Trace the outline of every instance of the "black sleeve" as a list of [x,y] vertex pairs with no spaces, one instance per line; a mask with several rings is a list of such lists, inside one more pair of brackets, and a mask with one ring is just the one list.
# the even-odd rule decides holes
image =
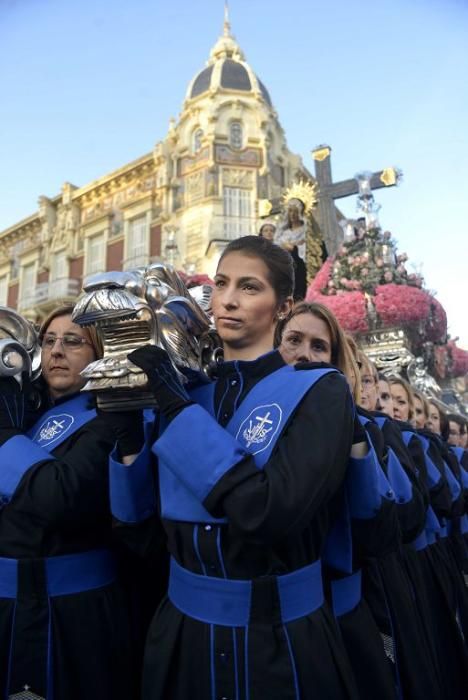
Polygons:
[[414,540],[424,528],[426,520],[427,500],[424,489],[419,482],[417,469],[405,444],[399,426],[393,421],[390,420],[385,422],[383,431],[385,444],[394,451],[398,459],[411,483],[412,489],[412,497],[409,502],[397,504],[397,510],[402,536],[404,542],[410,542]]
[[231,468],[216,484],[204,501],[204,506],[216,516],[226,516],[232,526],[242,532],[244,536],[251,536],[262,541],[268,541],[289,536],[293,531],[300,531],[337,492],[344,479],[353,437],[353,408],[348,386],[343,376],[334,373],[324,376],[308,393],[299,406],[279,440],[271,457],[263,469],[259,470],[251,457],[246,458]]
[[37,518],[43,523],[57,525],[72,524],[76,525],[91,524],[99,516],[110,514],[108,478],[108,461],[109,455],[114,446],[114,437],[97,417],[63,443],[52,453],[55,459],[34,465],[24,475],[13,498],[21,498],[21,507],[26,514]]

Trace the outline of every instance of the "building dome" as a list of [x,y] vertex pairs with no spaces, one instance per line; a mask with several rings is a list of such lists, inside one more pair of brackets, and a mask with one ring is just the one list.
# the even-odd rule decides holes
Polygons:
[[226,11],[223,31],[223,35],[219,38],[210,53],[210,57],[205,68],[200,71],[192,80],[187,91],[186,100],[193,100],[210,91],[216,91],[220,90],[244,92],[257,95],[265,101],[269,107],[273,107],[268,91],[245,60],[244,54],[230,31],[230,26]]

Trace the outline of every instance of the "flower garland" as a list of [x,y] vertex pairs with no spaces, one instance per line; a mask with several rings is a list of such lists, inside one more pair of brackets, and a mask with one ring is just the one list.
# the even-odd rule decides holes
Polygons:
[[458,347],[454,340],[450,340],[447,344],[448,350],[451,356],[452,364],[450,375],[456,377],[463,376],[468,373],[468,351]]
[[422,288],[423,280],[421,276],[414,273],[408,274],[405,264],[409,257],[405,254],[397,254],[396,243],[389,231],[381,232],[379,228],[372,228],[368,229],[361,227],[355,230],[354,239],[345,241],[336,254],[329,283],[328,293],[333,293],[338,290],[361,290],[368,294],[373,294],[377,285],[391,283],[408,285]]

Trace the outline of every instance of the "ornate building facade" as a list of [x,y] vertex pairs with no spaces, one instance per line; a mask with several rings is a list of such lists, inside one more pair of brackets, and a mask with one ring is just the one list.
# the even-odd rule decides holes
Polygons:
[[123,269],[148,264],[151,260],[162,258],[189,272],[213,273],[220,253],[230,239],[257,231],[264,201],[278,201],[284,189],[300,177],[310,178],[299,157],[289,151],[283,131],[267,90],[246,61],[243,52],[231,34],[229,22],[225,16],[223,33],[212,49],[206,67],[190,81],[179,120],[171,120],[167,136],[149,153],[81,188],[65,183],[60,194],[52,198],[41,195],[37,212],[0,233],[0,304],[18,309],[23,315],[38,321],[61,301],[77,297],[84,277],[95,272]]

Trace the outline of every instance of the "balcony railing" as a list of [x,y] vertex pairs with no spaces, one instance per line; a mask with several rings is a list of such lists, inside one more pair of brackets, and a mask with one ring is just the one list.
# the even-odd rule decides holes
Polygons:
[[257,219],[253,217],[237,217],[215,216],[211,222],[210,231],[210,239],[226,240],[228,241],[236,239],[242,236],[257,233]]
[[18,301],[18,308],[21,310],[33,308],[38,305],[42,305],[63,300],[75,299],[78,295],[81,289],[80,281],[76,279],[66,278],[62,278],[38,284],[34,290],[25,290],[25,292]]
[[122,266],[124,270],[134,269],[134,268],[147,266],[150,262],[150,256],[146,253],[141,254],[137,254],[125,259]]

